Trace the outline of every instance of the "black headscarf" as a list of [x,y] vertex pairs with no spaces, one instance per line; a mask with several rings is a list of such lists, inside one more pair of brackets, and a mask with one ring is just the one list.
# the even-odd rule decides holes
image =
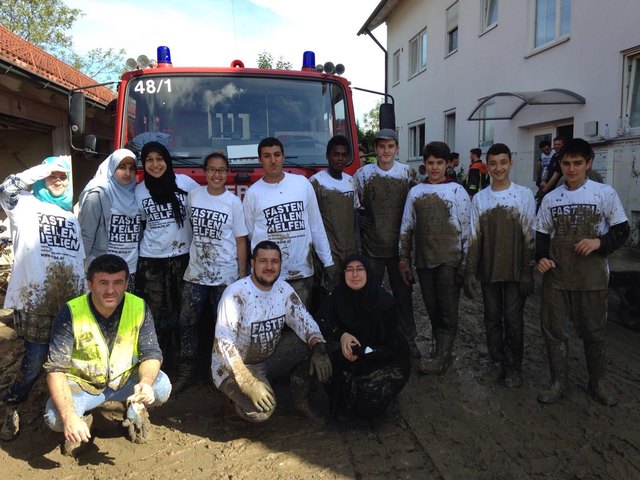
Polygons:
[[147,142],[142,148],[141,153],[141,159],[144,167],[147,155],[151,152],[155,152],[161,155],[165,161],[167,168],[161,177],[157,178],[147,173],[146,168],[144,171],[144,178],[145,184],[153,200],[157,204],[162,205],[170,203],[172,207],[172,215],[181,229],[184,225],[185,213],[183,210],[182,205],[176,193],[181,193],[185,195],[188,193],[178,187],[176,181],[176,176],[173,170],[172,159],[168,150],[162,143],[155,141]]
[[357,261],[361,262],[367,272],[367,280],[364,286],[358,290],[351,289],[346,283],[343,275],[340,282],[335,288],[332,294],[334,298],[334,310],[339,328],[355,335],[363,345],[380,342],[381,338],[384,334],[384,325],[381,314],[393,305],[393,298],[371,279],[373,277],[368,258],[359,254],[354,254],[346,257],[342,264],[343,271],[350,262]]

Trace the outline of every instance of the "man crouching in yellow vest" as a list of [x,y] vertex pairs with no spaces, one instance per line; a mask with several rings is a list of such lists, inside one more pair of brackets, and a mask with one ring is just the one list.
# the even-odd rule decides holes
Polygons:
[[45,421],[52,430],[64,432],[63,454],[75,455],[81,444],[90,440],[92,416],[84,414],[108,401],[128,402],[127,417],[123,424],[128,430],[130,440],[136,443],[145,443],[148,439],[150,423],[145,406],[158,406],[166,402],[172,389],[169,379],[160,369],[162,354],[158,344],[151,313],[142,299],[126,292],[129,271],[127,262],[117,255],[107,254],[96,257],[88,267],[87,278],[89,293],[71,300],[60,310],[54,322],[45,369],[47,373],[47,382],[51,396],[45,408]]

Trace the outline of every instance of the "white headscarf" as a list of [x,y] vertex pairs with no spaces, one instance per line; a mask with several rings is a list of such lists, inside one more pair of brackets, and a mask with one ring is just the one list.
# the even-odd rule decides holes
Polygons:
[[[99,189],[106,193],[114,210],[119,213],[131,217],[135,217],[138,213],[138,208],[134,194],[136,183],[135,175],[129,184],[125,185],[121,184],[115,176],[115,172],[121,162],[126,158],[131,158],[135,160],[136,156],[133,152],[127,149],[119,149],[114,152],[102,162],[93,178],[86,186],[81,193],[79,199],[80,208],[81,208],[88,193],[94,190]],[[110,216],[110,211],[104,213]]]

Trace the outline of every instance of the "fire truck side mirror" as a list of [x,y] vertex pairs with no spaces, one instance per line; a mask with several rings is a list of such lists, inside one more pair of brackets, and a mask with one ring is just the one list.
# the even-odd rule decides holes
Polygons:
[[69,98],[69,124],[72,136],[83,135],[85,128],[85,97],[84,93],[76,91],[71,94]]
[[96,153],[97,142],[97,138],[96,135],[91,134],[93,135],[88,135],[85,137],[84,146],[85,152],[90,153]]
[[379,108],[379,125],[380,129],[390,129],[395,130],[396,126],[395,119],[395,112],[393,103],[382,103]]

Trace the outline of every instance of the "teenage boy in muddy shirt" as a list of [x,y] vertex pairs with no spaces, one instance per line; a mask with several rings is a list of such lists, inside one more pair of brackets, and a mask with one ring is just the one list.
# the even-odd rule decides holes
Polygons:
[[[322,420],[312,409],[309,403],[309,395],[313,382],[313,372],[323,384],[331,378],[331,363],[325,348],[325,341],[317,324],[308,312],[291,286],[279,278],[282,261],[281,251],[277,244],[271,241],[262,241],[254,248],[251,263],[252,274],[231,284],[224,292],[218,305],[217,320],[211,366],[214,384],[227,398],[227,406],[232,407],[242,419],[255,423],[268,420],[276,409],[276,399],[269,380],[291,373],[292,407],[308,419],[320,424]],[[283,331],[285,323],[291,328]]]
[[361,204],[360,219],[363,252],[369,258],[373,280],[380,285],[387,270],[390,286],[400,310],[400,329],[409,346],[412,356],[417,357],[421,356],[414,340],[417,334],[413,312],[412,295],[412,285],[404,282],[398,266],[398,242],[403,210],[408,191],[417,183],[417,174],[412,168],[395,160],[399,149],[397,133],[391,129],[382,129],[377,134],[374,140],[377,163],[368,164],[358,170],[354,177],[356,190]]
[[536,250],[537,270],[543,274],[542,317],[541,326],[547,349],[552,381],[550,387],[539,394],[537,399],[542,403],[554,403],[562,396],[567,384],[568,368],[568,339],[572,322],[583,340],[589,379],[589,390],[595,400],[606,405],[613,405],[617,402],[604,385],[605,335],[607,319],[607,292],[609,272],[606,256],[622,246],[630,234],[629,224],[619,197],[612,187],[588,180],[588,172],[592,165],[594,153],[587,141],[577,138],[566,144],[559,162],[566,183],[544,197],[536,218]]
[[412,246],[415,238],[415,261],[421,292],[432,327],[432,332],[436,345],[435,357],[421,360],[419,369],[426,374],[441,374],[446,372],[451,362],[451,353],[458,325],[459,281],[460,272],[468,246],[470,199],[464,188],[446,177],[447,162],[450,155],[450,148],[444,142],[431,142],[424,147],[423,157],[428,176],[424,183],[414,186],[409,192],[404,209],[399,242],[399,268],[407,285],[413,281],[411,266]]
[[490,358],[501,366],[500,382],[507,387],[518,387],[522,385],[523,334],[524,328],[523,310],[526,297],[531,293],[533,284],[533,237],[535,217],[535,201],[532,191],[528,188],[511,182],[509,176],[512,165],[511,151],[507,145],[496,142],[487,152],[487,168],[492,181],[490,187],[482,190],[473,197],[471,213],[471,240],[465,268],[465,293],[470,299],[475,295],[477,275],[481,282],[487,345]]
[[[353,178],[342,170],[352,162],[351,150],[349,141],[344,135],[336,135],[328,141],[326,152],[328,168],[315,174],[309,179],[315,192],[323,222],[330,246],[334,264],[339,267],[347,256],[359,252],[358,234],[356,213],[360,203],[354,191]],[[323,293],[318,293],[319,299],[313,303],[318,307],[323,304],[327,294],[327,289],[322,287],[331,287],[324,278],[324,270],[320,265],[314,268],[316,275],[315,287]],[[316,262],[320,263],[316,256]]]

